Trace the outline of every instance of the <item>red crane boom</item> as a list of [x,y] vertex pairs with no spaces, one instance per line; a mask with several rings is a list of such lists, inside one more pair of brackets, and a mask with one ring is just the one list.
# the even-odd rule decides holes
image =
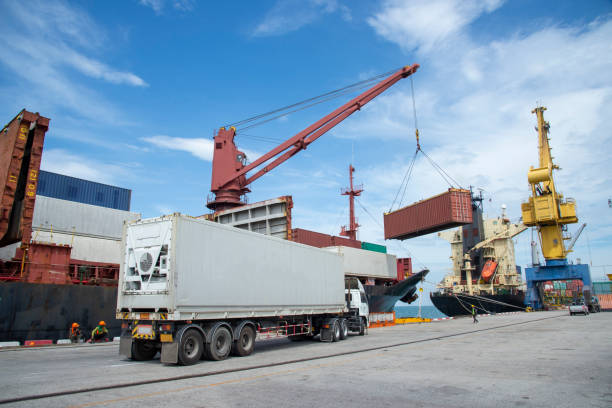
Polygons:
[[[251,183],[296,154],[349,116],[400,80],[409,76],[416,72],[419,67],[418,63],[402,68],[353,99],[279,145],[250,164],[246,165],[246,155],[237,148],[234,141],[236,129],[232,127],[228,129],[221,127],[214,139],[214,148],[212,169],[211,192],[215,194],[215,198],[207,203],[208,208],[217,211],[244,205],[245,203],[240,200],[241,196],[250,191],[248,187]],[[260,167],[266,163],[268,163],[251,176],[247,178],[247,173]]]

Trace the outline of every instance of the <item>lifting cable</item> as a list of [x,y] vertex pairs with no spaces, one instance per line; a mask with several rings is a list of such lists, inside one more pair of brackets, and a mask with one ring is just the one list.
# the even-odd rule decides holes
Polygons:
[[[287,115],[313,106],[339,97],[344,95],[369,86],[375,81],[388,76],[397,71],[396,69],[372,77],[346,86],[335,90],[331,91],[279,108],[260,114],[226,125],[226,127],[241,127],[242,130],[260,125]],[[266,118],[272,115],[276,115],[270,118]]]
[[408,183],[411,177],[418,154],[420,151],[422,153],[432,166],[441,176],[446,183],[452,188],[456,185],[460,188],[462,188],[458,182],[453,178],[439,165],[428,155],[423,151],[420,145],[420,136],[419,132],[414,91],[413,79],[411,75],[410,79],[411,87],[411,93],[413,112],[413,117],[415,128],[416,144],[416,148],[402,181],[388,212],[392,211],[395,204],[399,197],[401,197],[398,203],[398,208],[401,208],[407,192]]

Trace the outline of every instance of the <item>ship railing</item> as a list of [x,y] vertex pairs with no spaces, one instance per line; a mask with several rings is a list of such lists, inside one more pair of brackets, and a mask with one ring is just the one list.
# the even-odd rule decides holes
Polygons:
[[88,285],[115,286],[118,284],[119,272],[119,264],[114,264],[84,261],[71,262],[70,264],[59,264],[36,262],[13,259],[8,261],[0,261],[0,281],[26,281],[34,283],[66,283]]

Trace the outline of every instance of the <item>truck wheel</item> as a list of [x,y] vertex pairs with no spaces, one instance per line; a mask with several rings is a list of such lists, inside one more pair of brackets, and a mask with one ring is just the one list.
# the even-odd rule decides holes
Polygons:
[[203,339],[201,334],[196,330],[191,329],[186,331],[183,335],[180,341],[178,353],[178,358],[181,365],[190,365],[194,364],[200,359],[203,352]]
[[147,361],[152,359],[157,353],[157,348],[153,342],[133,341],[131,348],[132,359],[138,361]]
[[343,340],[347,338],[348,334],[348,327],[346,319],[340,319],[340,340]]
[[212,360],[218,361],[226,359],[231,351],[232,347],[232,337],[230,331],[224,326],[218,326],[212,334],[210,343],[207,344],[207,356]]
[[245,325],[241,330],[238,339],[234,343],[232,350],[234,355],[241,356],[247,356],[251,354],[254,348],[255,337],[255,332],[251,325]]
[[340,321],[337,319],[333,319],[330,323],[332,326],[332,342],[336,342],[340,340],[341,332]]
[[365,335],[366,323],[364,318],[363,317],[360,319],[359,330],[359,335],[361,336]]

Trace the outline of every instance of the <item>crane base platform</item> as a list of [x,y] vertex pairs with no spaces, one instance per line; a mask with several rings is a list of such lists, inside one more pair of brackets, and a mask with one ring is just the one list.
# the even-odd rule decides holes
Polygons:
[[527,292],[525,300],[526,304],[536,310],[543,308],[542,296],[539,292],[537,283],[548,281],[563,280],[581,280],[583,283],[583,294],[586,304],[590,303],[591,295],[590,297],[592,283],[590,273],[590,267],[586,264],[569,264],[566,259],[561,259],[557,260],[550,260],[546,261],[546,265],[540,265],[528,268],[525,268],[526,279],[527,283]]

